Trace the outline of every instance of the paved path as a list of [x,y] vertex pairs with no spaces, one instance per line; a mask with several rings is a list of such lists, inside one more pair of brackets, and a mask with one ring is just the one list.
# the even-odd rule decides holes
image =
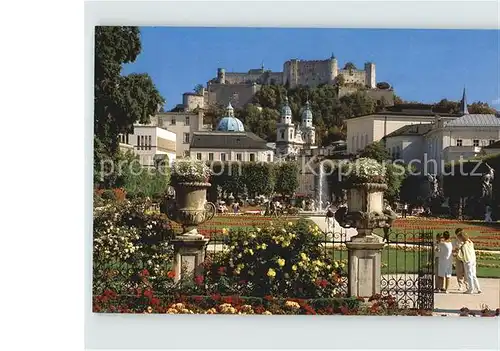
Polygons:
[[[348,241],[354,236],[357,235],[357,230],[353,228],[344,228],[340,226],[338,222],[334,219],[334,228],[333,232],[342,234],[342,239],[345,233],[345,240]],[[313,216],[308,218],[314,222],[323,232],[331,231],[331,227],[329,231],[324,216],[320,217],[321,216]],[[476,252],[496,254],[500,255],[500,250],[476,250]],[[415,244],[407,243],[403,244],[389,244],[389,246],[394,247],[400,247],[409,246],[407,247],[415,246]]]
[[464,294],[458,291],[458,286],[455,277],[452,277],[450,293],[446,294],[439,293],[435,295],[435,308],[445,310],[459,310],[463,307],[466,307],[471,310],[481,310],[486,306],[494,310],[500,307],[500,279],[483,278],[479,278],[479,283],[483,294]]

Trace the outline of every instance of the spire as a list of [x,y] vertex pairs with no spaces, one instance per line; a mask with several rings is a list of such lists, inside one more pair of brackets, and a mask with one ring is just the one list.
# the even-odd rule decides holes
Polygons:
[[226,109],[226,115],[229,117],[234,117],[234,110],[231,104],[231,103],[230,101]]
[[464,86],[463,92],[463,96],[460,105],[460,109],[459,113],[464,115],[469,114],[467,106],[466,94],[466,90]]
[[332,60],[336,58],[333,52],[332,51],[331,58]]

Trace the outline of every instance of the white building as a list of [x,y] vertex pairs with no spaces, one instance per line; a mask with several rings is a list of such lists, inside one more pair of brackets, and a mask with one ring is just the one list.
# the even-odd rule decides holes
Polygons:
[[500,138],[500,118],[492,114],[468,114],[466,98],[464,90],[459,117],[451,119],[436,115],[432,124],[407,125],[389,134],[384,138],[386,146],[394,159],[402,159],[405,163],[414,165],[418,169],[431,173],[441,174],[446,164],[464,159],[470,159],[484,154],[482,148],[492,145]]
[[[386,136],[401,128],[414,124],[425,124],[433,123],[435,119],[436,113],[432,111],[432,105],[418,105],[406,104],[389,107],[387,111],[380,112],[348,119],[346,120],[347,134],[347,154],[353,154],[361,150],[371,143],[380,141]],[[454,119],[460,115],[444,114],[440,114],[444,121]]]
[[176,159],[176,134],[170,131],[154,126],[138,125],[134,125],[134,131],[130,134],[119,134],[120,144],[120,149],[124,151],[130,150],[139,156],[139,160],[142,166],[149,167],[154,167],[158,161],[163,160],[167,158],[170,164]]
[[285,102],[281,110],[281,119],[277,126],[276,151],[276,156],[290,156],[300,154],[302,150],[307,149],[316,148],[315,143],[316,141],[315,128],[313,124],[313,117],[309,103],[307,101],[302,116],[302,121],[296,127],[292,120],[292,113],[288,103],[288,98],[285,98]]
[[151,125],[159,127],[175,133],[176,137],[176,157],[188,157],[190,153],[189,150],[190,145],[194,132],[201,131],[207,131],[211,129],[211,125],[203,125],[203,119],[204,115],[201,109],[196,112],[168,112],[158,113],[151,118]]
[[245,132],[243,124],[240,120],[234,117],[234,110],[230,103],[226,111],[226,116],[219,121],[216,131],[204,131],[194,132],[190,147],[190,157],[194,159],[208,161],[234,161],[269,162],[273,162],[274,158],[274,150],[266,141],[253,133],[249,132]]

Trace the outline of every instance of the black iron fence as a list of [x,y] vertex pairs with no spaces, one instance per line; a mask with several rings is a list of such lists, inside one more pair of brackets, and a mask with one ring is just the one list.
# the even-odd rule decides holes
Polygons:
[[389,239],[382,253],[381,282],[381,294],[384,296],[390,296],[394,297],[400,308],[412,308],[424,310],[432,310],[434,307],[434,239],[432,230],[422,230],[418,232],[391,232]]

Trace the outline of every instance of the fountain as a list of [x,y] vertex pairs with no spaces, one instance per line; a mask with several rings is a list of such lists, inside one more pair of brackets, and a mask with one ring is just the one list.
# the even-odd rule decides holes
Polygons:
[[322,212],[326,210],[326,206],[324,206],[329,198],[327,175],[325,172],[324,161],[319,163],[319,169],[318,182],[316,194],[317,206],[316,211]]

